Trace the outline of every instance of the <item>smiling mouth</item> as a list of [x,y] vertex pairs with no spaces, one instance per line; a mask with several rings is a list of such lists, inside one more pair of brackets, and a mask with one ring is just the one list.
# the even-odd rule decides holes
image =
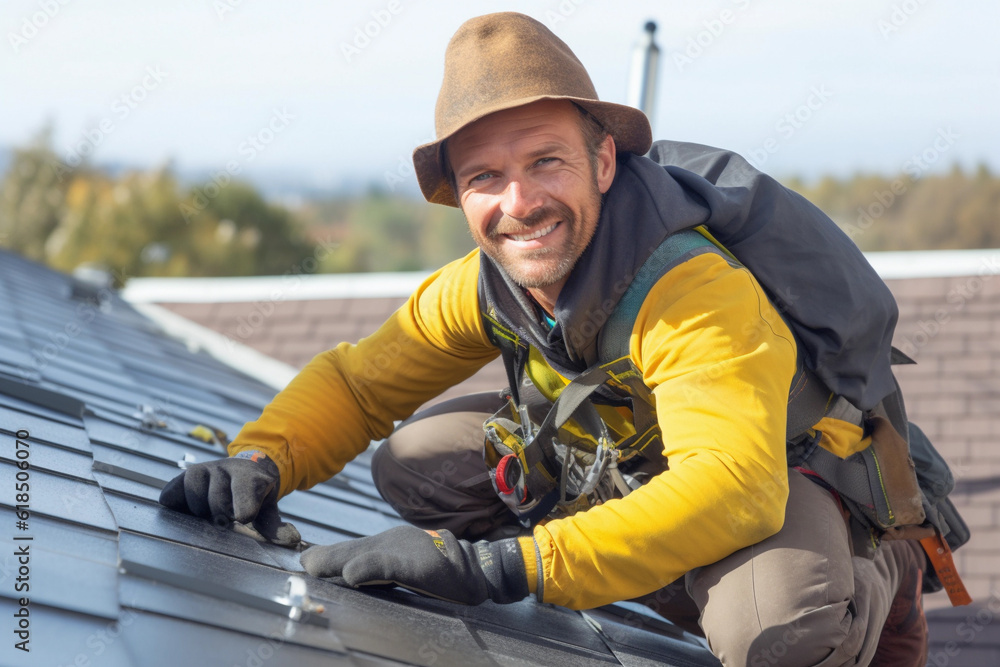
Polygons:
[[507,237],[518,242],[524,242],[540,238],[552,232],[557,227],[559,223],[557,222],[549,226],[542,228],[537,231],[531,233],[520,235],[506,234]]

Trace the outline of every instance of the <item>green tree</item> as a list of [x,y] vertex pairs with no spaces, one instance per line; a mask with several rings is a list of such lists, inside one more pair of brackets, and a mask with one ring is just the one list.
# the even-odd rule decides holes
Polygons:
[[184,201],[205,204],[197,214],[187,216],[188,225],[174,228],[172,237],[177,244],[188,243],[187,253],[199,259],[199,275],[280,275],[289,271],[300,272],[311,265],[304,260],[313,254],[314,245],[306,239],[301,225],[288,209],[266,202],[250,184],[234,182],[218,189],[201,186],[189,189]]
[[68,183],[66,176],[71,171],[52,151],[52,126],[45,126],[27,147],[14,149],[10,166],[0,185],[0,244],[28,257],[41,260],[45,258],[45,244],[50,234],[58,226]]
[[461,212],[453,208],[438,206],[400,196],[390,196],[378,190],[372,190],[359,198],[340,198],[310,203],[299,212],[313,236],[336,240],[337,248],[324,260],[323,270],[330,272],[397,271],[434,269],[471,251],[475,246]]
[[926,175],[918,179],[906,174],[890,177],[868,174],[856,174],[847,179],[823,178],[809,186],[799,179],[789,180],[788,185],[817,205],[842,227],[863,250],[904,250],[970,248],[1000,248],[1000,182],[985,165],[979,165],[973,173],[967,173],[955,164],[948,173]]
[[299,222],[287,208],[266,202],[251,185],[233,182],[217,188],[189,188],[184,194],[169,165],[149,171],[129,171],[116,179],[85,165],[71,171],[51,150],[51,128],[44,129],[29,147],[16,150],[11,166],[0,185],[0,242],[18,252],[68,272],[84,263],[97,264],[109,270],[119,284],[129,276],[208,276],[277,274],[315,270],[316,262],[307,262],[315,247],[305,239]]

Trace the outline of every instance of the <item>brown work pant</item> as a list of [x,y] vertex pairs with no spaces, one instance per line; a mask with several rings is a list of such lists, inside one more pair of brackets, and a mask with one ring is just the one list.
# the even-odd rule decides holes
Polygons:
[[[788,470],[790,491],[783,528],[775,535],[712,564],[693,570],[680,580],[639,599],[652,610],[690,630],[704,634],[714,654],[727,666],[866,665],[872,661],[890,606],[903,580],[911,581],[921,553],[909,542],[884,542],[874,560],[852,557],[845,520],[831,494],[793,470]],[[497,393],[471,395],[442,403],[409,418],[375,451],[371,471],[379,492],[406,520],[422,528],[447,529],[468,540],[493,539],[518,534],[520,526],[494,492],[483,458],[483,421],[502,406]]]

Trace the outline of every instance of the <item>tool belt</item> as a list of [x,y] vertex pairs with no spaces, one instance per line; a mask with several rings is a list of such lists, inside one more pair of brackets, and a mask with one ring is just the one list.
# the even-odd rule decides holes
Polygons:
[[[874,409],[863,414],[841,397],[833,397],[825,414],[858,421],[872,442],[868,447],[843,459],[819,445],[822,434],[814,429],[788,443],[788,464],[836,493],[840,502],[850,513],[851,544],[855,555],[873,558],[881,540],[914,539],[920,541],[934,568],[925,573],[924,590],[931,593],[945,588],[953,605],[969,604],[971,600],[954,566],[952,551],[968,542],[971,532],[948,496],[954,488],[954,479],[945,460],[917,425],[907,420],[898,384],[896,390]],[[914,363],[893,348],[894,363]]]

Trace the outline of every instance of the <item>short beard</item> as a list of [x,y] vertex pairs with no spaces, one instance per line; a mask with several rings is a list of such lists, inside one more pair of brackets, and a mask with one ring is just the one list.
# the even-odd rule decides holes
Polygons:
[[[603,199],[597,179],[596,166],[591,167],[591,200],[581,213],[585,215],[593,209],[595,218],[592,226],[584,223],[591,222],[578,219],[569,208],[560,202],[542,208],[523,219],[513,218],[505,214],[487,231],[485,240],[481,243],[476,239],[481,251],[488,256],[507,273],[514,282],[525,289],[542,288],[558,283],[568,276],[592,240],[603,208]],[[569,236],[568,244],[559,248],[543,248],[522,254],[520,258],[539,259],[556,252],[565,251],[566,255],[554,265],[541,272],[523,270],[519,262],[513,262],[501,252],[496,252],[496,244],[502,235],[513,232],[525,233],[526,229],[539,229],[556,220],[561,220],[563,225],[568,225],[570,234],[577,233],[590,226],[590,233],[586,238]]]
[[497,257],[493,257],[509,275],[514,282],[525,289],[544,288],[561,281],[572,271],[578,258],[563,257],[556,266],[540,274],[530,274],[522,271],[517,267],[503,264]]
[[[572,211],[559,202],[538,210],[528,217],[521,220],[505,215],[487,232],[486,238],[496,245],[504,235],[515,232],[525,233],[542,228],[556,220],[560,220],[562,225],[568,225],[571,231],[578,228],[578,223]],[[542,288],[560,281],[572,270],[575,260],[570,257],[563,257],[556,265],[540,273],[522,270],[521,262],[512,262],[494,247],[493,244],[483,248],[491,258],[504,269],[517,284],[524,288]],[[518,254],[521,260],[542,260],[546,257],[563,249],[546,247]]]

